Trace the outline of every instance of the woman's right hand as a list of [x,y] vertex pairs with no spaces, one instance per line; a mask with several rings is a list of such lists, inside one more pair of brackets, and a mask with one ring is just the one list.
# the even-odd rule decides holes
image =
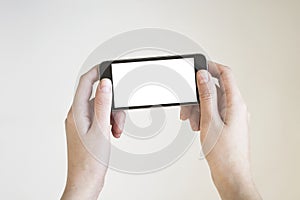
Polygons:
[[[200,106],[182,106],[180,116],[182,120],[189,119],[191,126],[194,131],[201,130],[200,138],[204,154],[209,165],[214,183],[222,199],[261,199],[261,198],[254,185],[250,169],[249,142],[248,119],[249,114],[245,103],[234,79],[233,73],[229,68],[222,65],[211,62],[209,64],[209,72],[205,70],[199,70],[197,73],[197,83],[200,102]],[[216,86],[213,76],[218,79],[220,87]]]

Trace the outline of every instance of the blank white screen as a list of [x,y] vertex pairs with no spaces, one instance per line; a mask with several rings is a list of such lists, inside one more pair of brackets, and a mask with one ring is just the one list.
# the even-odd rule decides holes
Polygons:
[[[114,94],[114,100],[115,108],[121,107],[142,106],[148,105],[167,104],[178,103],[197,102],[195,77],[194,58],[182,58],[178,59],[161,60],[151,61],[145,61],[122,63],[114,63],[111,65]],[[137,79],[141,81],[136,81]]]

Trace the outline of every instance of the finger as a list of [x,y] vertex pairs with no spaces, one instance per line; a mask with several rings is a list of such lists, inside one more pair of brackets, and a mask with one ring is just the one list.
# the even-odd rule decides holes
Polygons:
[[112,126],[111,130],[113,135],[115,138],[119,138],[121,135],[123,131],[126,118],[126,113],[123,111],[114,111],[116,112],[112,112],[111,117],[111,122]]
[[225,121],[226,111],[226,100],[224,92],[222,92],[220,87],[215,87],[217,88],[217,92],[218,106],[219,113],[222,120],[223,121]]
[[227,123],[231,120],[232,115],[229,114],[234,111],[240,103],[238,103],[243,101],[239,88],[238,88],[232,72],[230,68],[217,63],[209,62],[209,70],[212,74],[214,76],[218,78],[223,96],[223,103],[225,103],[226,111],[227,114],[224,119],[224,122]]
[[193,131],[199,131],[200,129],[200,115],[199,106],[195,106],[192,110],[189,120],[190,121],[190,125]]
[[200,125],[201,125],[200,129],[202,130],[202,126],[207,129],[210,124],[213,120],[219,120],[220,118],[218,111],[217,94],[216,88],[213,80],[210,74],[205,70],[199,70],[197,73],[197,83],[199,96],[200,100],[201,120]]
[[97,125],[98,128],[101,128],[101,131],[104,131],[105,133],[109,133],[110,125],[111,108],[112,102],[112,85],[110,80],[105,78],[106,79],[102,79],[97,88],[95,97],[94,102],[94,108],[95,118],[93,124],[93,125]]
[[187,120],[190,116],[192,112],[193,106],[189,105],[184,105],[179,108],[181,108],[180,111],[180,119],[183,120]]
[[238,87],[237,86],[234,76],[231,69],[230,68],[220,64],[209,61],[208,63],[209,67],[208,69],[212,76],[216,77],[219,80],[220,86],[222,90],[226,94],[228,102],[228,103],[232,103],[233,101],[237,100],[237,97],[241,97],[241,95]]
[[92,98],[89,102],[89,115],[88,113],[89,124],[92,124],[94,116],[94,98]]
[[90,112],[89,107],[90,109],[90,102],[89,104],[90,97],[92,93],[93,85],[98,79],[98,68],[99,67],[95,66],[86,73],[81,76],[79,82],[78,86],[76,90],[75,96],[73,101],[72,108],[76,122],[77,128],[78,128],[80,133],[86,133],[90,125],[90,121],[91,117],[89,114]]

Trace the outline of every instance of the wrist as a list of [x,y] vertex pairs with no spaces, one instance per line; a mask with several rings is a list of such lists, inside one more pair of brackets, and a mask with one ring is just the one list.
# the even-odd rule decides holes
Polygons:
[[92,179],[89,177],[94,175],[84,175],[82,174],[75,177],[69,177],[68,176],[66,185],[62,199],[66,200],[69,199],[75,200],[78,199],[84,200],[86,199],[88,200],[97,199],[99,194],[101,191],[103,187],[104,183],[104,177],[99,177],[98,181],[97,179]]
[[252,177],[248,176],[242,177],[237,178],[239,177],[232,177],[225,179],[221,179],[221,181],[215,183],[215,185],[217,189],[222,200],[233,200],[237,199],[237,200],[241,199],[248,200],[260,200],[261,198],[258,192],[257,191],[254,183]]
[[68,169],[68,173],[66,186],[63,194],[62,199],[82,199],[80,200],[89,199],[97,199],[97,198],[103,187],[106,171],[106,167],[102,165],[99,163],[90,163],[87,165],[88,164],[82,165],[83,164],[72,166],[73,167]]
[[220,195],[223,200],[230,199],[230,200],[239,199],[251,200],[254,199],[261,199],[257,191],[250,171],[250,167],[247,165],[245,166],[241,166],[238,168],[233,167],[229,168],[224,167],[222,168],[211,168],[211,175],[214,183]]
[[101,192],[103,185],[99,186],[98,184],[98,186],[91,184],[88,183],[84,185],[83,184],[73,183],[67,183],[62,197],[61,199],[64,200],[87,200],[91,200],[95,199],[96,200],[98,197],[100,192]]

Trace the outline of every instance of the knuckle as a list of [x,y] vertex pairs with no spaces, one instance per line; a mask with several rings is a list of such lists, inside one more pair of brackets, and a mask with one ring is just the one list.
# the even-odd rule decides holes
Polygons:
[[237,104],[238,105],[237,108],[239,111],[239,112],[243,113],[248,114],[248,108],[244,101],[240,100]]
[[71,120],[67,118],[66,117],[64,123],[66,128],[68,128],[71,124]]
[[108,105],[108,100],[106,98],[102,97],[101,99],[95,99],[94,103],[96,107],[101,108],[102,108]]
[[243,112],[247,115],[249,114],[247,105],[244,103],[241,105],[243,107],[241,108]]
[[209,90],[204,91],[206,92],[200,93],[200,99],[205,101],[210,100],[212,99],[213,95],[211,91]]
[[240,106],[242,103],[243,105],[243,103],[239,95],[236,94],[228,91],[228,96],[230,96],[230,99],[229,99],[233,105],[234,104]]
[[67,118],[71,118],[69,117],[73,116],[73,114],[72,107],[71,107],[68,112],[67,114]]
[[228,66],[223,66],[224,70],[228,72],[232,72],[232,69]]
[[221,69],[220,76],[224,79],[230,79],[233,75],[233,71],[230,67],[226,66],[222,66],[222,71]]
[[85,74],[84,74],[80,76],[80,82],[84,81],[85,77]]
[[86,82],[88,79],[88,75],[89,74],[85,73],[84,74],[80,76],[80,82]]
[[71,107],[67,114],[67,117],[65,119],[65,125],[69,124],[74,122],[74,118],[72,109]]
[[233,75],[233,73],[231,69],[229,70],[230,69],[226,69],[222,71],[224,72],[222,73],[221,74],[221,75],[224,81],[225,80],[231,80]]
[[248,112],[248,108],[247,105],[244,100],[240,95],[237,101],[238,104],[240,109],[246,112]]
[[94,104],[98,106],[106,106],[110,104],[112,100],[112,94],[99,94],[101,95],[97,95],[94,100]]
[[241,105],[243,110],[248,113],[248,108],[245,102],[243,102],[242,105]]

